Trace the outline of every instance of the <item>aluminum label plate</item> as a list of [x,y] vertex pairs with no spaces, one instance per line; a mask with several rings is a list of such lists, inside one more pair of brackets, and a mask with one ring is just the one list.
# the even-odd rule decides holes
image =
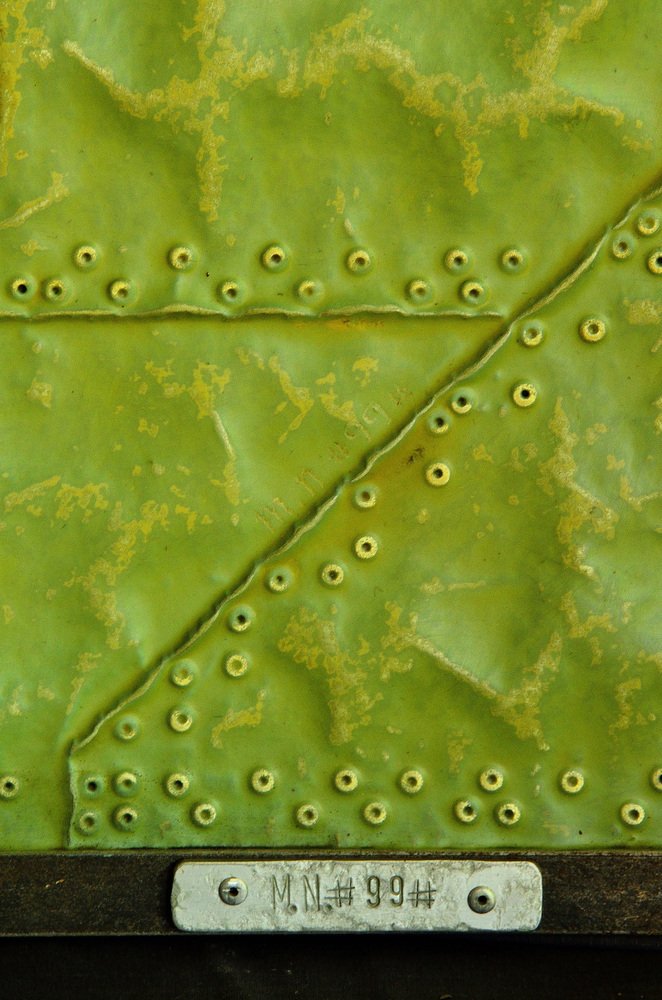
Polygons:
[[180,930],[194,932],[285,932],[424,931],[532,931],[539,925],[542,912],[542,879],[539,869],[530,862],[488,862],[455,860],[395,861],[329,861],[301,860],[241,862],[231,860],[220,862],[184,862],[176,869],[172,891],[172,911],[175,924]]

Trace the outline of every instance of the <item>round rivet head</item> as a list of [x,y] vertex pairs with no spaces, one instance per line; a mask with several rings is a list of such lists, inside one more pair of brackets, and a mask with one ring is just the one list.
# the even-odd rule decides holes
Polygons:
[[375,506],[377,499],[377,491],[374,487],[364,486],[358,489],[357,489],[354,495],[354,505],[361,509],[369,509]]
[[76,266],[83,270],[90,269],[94,267],[97,261],[97,251],[92,245],[83,245],[74,250],[73,259]]
[[344,793],[349,793],[354,791],[358,786],[358,777],[355,771],[351,769],[342,769],[335,774],[334,779],[334,784],[337,790]]
[[168,262],[171,267],[176,270],[186,270],[190,268],[193,262],[193,252],[188,246],[175,246],[168,253]]
[[464,415],[470,412],[473,404],[470,398],[462,392],[451,400],[451,407],[454,412],[459,415]]
[[532,383],[522,383],[515,386],[512,391],[512,397],[515,405],[521,408],[527,408],[531,406],[536,402],[537,396],[537,389]]
[[99,818],[97,813],[93,811],[87,811],[78,816],[77,825],[79,832],[87,836],[92,835],[96,830],[98,828]]
[[322,285],[316,281],[307,279],[301,282],[296,289],[297,296],[304,302],[312,302],[319,298],[322,292]]
[[193,724],[193,716],[189,710],[181,708],[175,708],[170,713],[168,717],[168,723],[171,729],[177,733],[184,733],[190,730]]
[[113,787],[116,794],[127,797],[135,795],[138,789],[138,779],[135,773],[129,771],[125,771],[116,775],[113,780]]
[[64,283],[61,279],[51,279],[44,283],[43,288],[44,297],[48,300],[54,303],[63,301],[66,297],[66,289]]
[[365,535],[357,538],[354,544],[354,551],[358,559],[367,560],[375,557],[378,551],[378,541],[372,536]]
[[275,778],[272,772],[266,769],[261,768],[252,773],[250,781],[252,789],[256,792],[261,794],[265,794],[273,790],[275,783]]
[[186,774],[179,772],[171,773],[166,779],[165,786],[167,794],[174,798],[180,798],[187,794],[190,786],[190,780]]
[[485,886],[477,886],[470,891],[468,895],[467,901],[470,908],[474,913],[481,914],[485,914],[490,912],[495,908],[496,902],[496,898],[493,890]]
[[428,417],[427,425],[431,433],[438,435],[444,434],[448,432],[450,425],[448,418],[443,413],[435,412]]
[[349,271],[355,274],[359,274],[366,273],[370,270],[372,262],[369,253],[364,249],[358,248],[350,252],[346,259],[346,265]]
[[628,802],[621,807],[620,814],[623,823],[629,826],[637,826],[641,824],[646,817],[646,813],[644,807],[638,803]]
[[195,679],[196,673],[196,665],[189,661],[181,661],[173,666],[170,673],[170,680],[173,685],[177,687],[187,687],[191,685]]
[[401,790],[410,795],[417,794],[423,788],[424,782],[424,778],[420,771],[412,769],[406,771],[400,776],[399,783]]
[[518,339],[522,345],[529,348],[537,347],[542,343],[544,336],[543,330],[541,326],[535,323],[528,323],[522,330]]
[[83,791],[85,795],[91,798],[95,798],[103,794],[105,787],[104,779],[97,774],[86,775],[83,781]]
[[323,583],[331,587],[339,586],[344,581],[344,570],[340,565],[333,563],[329,563],[322,567],[320,573],[320,577]]
[[7,800],[13,799],[18,795],[20,788],[20,784],[18,778],[12,775],[5,775],[0,778],[0,798]]
[[221,283],[218,288],[218,295],[221,300],[231,305],[237,303],[241,298],[241,290],[239,284],[233,280],[226,280]]
[[662,791],[662,768],[655,768],[652,772],[650,776],[650,780],[653,787],[658,791]]
[[515,248],[509,248],[502,253],[500,260],[502,269],[507,273],[517,273],[522,271],[525,266],[525,258],[523,253],[519,250]]
[[583,789],[585,781],[582,772],[576,769],[572,769],[566,771],[561,774],[559,781],[561,789],[567,794],[578,794]]
[[284,269],[287,263],[287,256],[285,250],[282,246],[276,244],[272,244],[265,249],[261,256],[261,260],[264,267],[270,271],[279,271]]
[[414,279],[407,285],[406,292],[407,298],[412,302],[416,304],[424,303],[430,299],[431,295],[431,288],[428,282],[422,279]]
[[479,774],[479,783],[482,789],[486,791],[493,792],[497,791],[503,786],[504,780],[504,776],[502,772],[495,768],[487,768]]
[[662,247],[653,252],[649,257],[647,263],[648,268],[653,275],[662,275]]
[[139,817],[137,810],[129,806],[120,806],[113,814],[113,821],[116,827],[123,832],[130,832],[136,828]]
[[606,331],[606,325],[603,320],[595,317],[589,317],[580,324],[579,331],[581,338],[588,343],[593,343],[601,341],[605,337]]
[[611,252],[613,257],[617,260],[625,260],[631,257],[635,246],[635,240],[627,233],[621,231],[613,240],[611,246]]
[[224,662],[224,668],[227,675],[233,678],[238,678],[244,675],[249,670],[249,663],[248,658],[244,655],[235,653],[227,656]]
[[268,589],[274,593],[282,593],[289,589],[292,582],[292,573],[286,568],[279,568],[267,574],[266,581],[266,585]]
[[653,211],[648,211],[639,216],[636,223],[636,227],[639,233],[645,237],[651,236],[658,232],[661,224],[659,215]]
[[444,486],[449,482],[451,474],[448,466],[441,462],[435,462],[428,466],[425,471],[425,478],[429,485],[437,487]]
[[460,288],[460,295],[464,301],[471,305],[479,305],[485,301],[487,297],[485,286],[479,282],[472,280],[463,283]]
[[217,817],[217,809],[210,803],[206,802],[202,802],[193,807],[191,811],[191,817],[195,825],[202,827],[207,827],[213,824]]
[[319,817],[319,813],[316,807],[309,803],[300,806],[296,811],[295,817],[298,825],[303,828],[312,828],[318,821]]
[[518,823],[521,817],[521,811],[518,805],[512,802],[501,803],[496,809],[494,813],[499,824],[507,827],[512,826]]
[[252,609],[247,607],[241,607],[233,610],[230,614],[227,621],[229,629],[234,632],[239,633],[246,631],[251,627],[254,619],[254,613]]
[[25,277],[20,277],[13,280],[10,285],[11,294],[17,301],[27,301],[34,294],[34,285],[32,279]]
[[465,799],[454,802],[453,811],[456,819],[465,824],[470,824],[476,821],[478,814],[476,807],[471,801]]
[[114,734],[117,739],[128,742],[134,739],[138,736],[140,727],[138,721],[132,717],[125,716],[119,719],[114,730]]
[[444,265],[449,272],[454,273],[458,273],[465,269],[469,262],[469,256],[465,251],[459,248],[453,248],[448,250],[444,257]]
[[119,303],[124,303],[130,298],[132,290],[131,283],[125,279],[116,279],[109,285],[108,292],[111,299]]
[[227,905],[234,906],[239,905],[244,902],[248,895],[248,889],[245,881],[240,878],[231,876],[223,880],[219,886],[219,895],[222,901]]
[[381,825],[386,819],[387,815],[387,811],[384,805],[380,802],[371,802],[363,809],[363,818],[368,824],[374,826]]

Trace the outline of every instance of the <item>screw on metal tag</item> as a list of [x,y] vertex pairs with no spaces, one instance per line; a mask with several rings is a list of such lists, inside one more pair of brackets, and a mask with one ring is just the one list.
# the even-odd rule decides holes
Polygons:
[[176,869],[172,891],[172,917],[179,930],[202,932],[445,930],[528,931],[537,928],[542,914],[542,880],[539,869],[531,862],[484,862],[460,860],[408,861],[329,861],[321,860],[185,862]]
[[242,879],[230,876],[222,881],[219,887],[219,896],[225,904],[233,906],[240,905],[247,897],[248,890],[246,884]]

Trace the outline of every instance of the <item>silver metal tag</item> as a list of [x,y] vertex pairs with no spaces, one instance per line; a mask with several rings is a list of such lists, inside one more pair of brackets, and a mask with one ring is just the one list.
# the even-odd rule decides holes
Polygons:
[[234,861],[216,862],[183,862],[175,872],[171,899],[174,924],[181,930],[196,932],[291,932],[422,931],[532,931],[540,924],[542,910],[542,877],[536,865],[525,861],[487,862],[462,860],[402,861],[367,860],[345,861],[330,860]]

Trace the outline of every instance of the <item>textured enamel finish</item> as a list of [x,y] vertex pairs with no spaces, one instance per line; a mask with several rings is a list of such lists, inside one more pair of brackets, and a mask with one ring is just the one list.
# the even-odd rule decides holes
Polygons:
[[193,2],[134,5],[112,15],[73,0],[12,0],[0,10],[1,618],[0,847],[7,848],[233,845],[387,847],[660,846],[660,510],[661,202],[651,194],[660,183],[659,12],[654,4],[635,14],[623,0],[594,0],[575,6],[490,4],[490,18],[441,3],[437,25],[422,8],[382,0],[370,10],[342,3],[252,5]]
[[[68,745],[115,701],[142,681],[156,659],[180,642],[216,595],[230,591],[256,561],[279,544],[368,453],[381,445],[416,407],[415,386],[431,389],[478,355],[490,323],[410,320],[404,327],[393,316],[339,321],[248,320],[225,325],[183,318],[158,321],[11,323],[1,328],[4,388],[1,405],[4,436],[1,509],[3,634],[9,654],[3,662],[2,767],[23,773],[23,789],[11,812],[0,809],[3,841],[45,847],[60,838],[69,803],[62,792]],[[172,686],[185,697],[192,688]]]
[[[659,843],[659,795],[651,776],[659,765],[656,734],[661,710],[660,620],[655,578],[660,563],[659,371],[660,327],[652,312],[659,280],[646,269],[647,246],[642,240],[627,263],[613,258],[609,242],[621,229],[608,234],[561,287],[504,330],[502,338],[459,378],[423,403],[417,417],[360,472],[334,493],[294,540],[251,571],[230,599],[213,608],[185,647],[174,655],[196,664],[197,677],[184,701],[198,716],[189,736],[168,735],[165,720],[178,700],[164,665],[71,755],[74,796],[85,774],[141,764],[149,791],[139,800],[143,822],[130,836],[134,844],[275,843],[357,846],[605,847]],[[214,830],[192,830],[187,822],[189,803],[173,805],[160,790],[161,773],[174,767],[195,775],[196,792],[218,810]],[[124,714],[141,719],[140,743],[120,747],[113,730]],[[254,796],[249,777],[257,765],[275,776],[269,796]],[[579,332],[586,318],[605,315],[605,338],[587,342]],[[237,680],[223,672],[224,657],[237,651],[246,657],[250,668]],[[452,473],[443,490],[434,489],[426,473],[430,461],[443,463]],[[522,408],[512,398],[513,385],[535,385],[535,405]],[[535,322],[546,334],[534,351],[520,341],[521,332]],[[331,590],[319,575],[327,563],[343,567],[342,584]],[[93,842],[115,847],[123,842],[105,819]],[[338,795],[336,775],[345,768],[358,778],[351,795]],[[276,594],[268,583],[276,573],[292,583]],[[441,437],[431,429],[440,414],[450,426]],[[370,558],[358,558],[367,538],[377,546]],[[237,614],[250,623],[241,635],[232,630]],[[99,807],[106,818],[114,799],[108,795]],[[296,822],[297,810],[308,810],[311,822]],[[402,782],[414,774],[416,795]]]
[[[3,6],[2,92],[4,106],[0,153],[0,248],[6,274],[0,293],[0,311],[26,316],[68,312],[127,314],[185,308],[231,315],[274,310],[306,315],[363,308],[411,313],[516,312],[639,194],[652,184],[659,168],[660,105],[649,96],[660,91],[659,14],[655,3],[635,15],[625,0],[597,0],[560,8],[547,2],[525,5],[515,14],[505,0],[489,4],[489,16],[445,4],[403,6],[400,0],[383,0],[369,8],[341,0],[307,0],[304,14],[293,2],[255,5],[204,0],[126,5],[109,13],[78,0],[11,0]],[[454,247],[466,255],[466,267],[444,265]],[[27,292],[13,293],[12,279],[27,279]],[[51,281],[62,281],[60,291],[48,293]],[[92,249],[94,260],[80,256],[84,246]]]

